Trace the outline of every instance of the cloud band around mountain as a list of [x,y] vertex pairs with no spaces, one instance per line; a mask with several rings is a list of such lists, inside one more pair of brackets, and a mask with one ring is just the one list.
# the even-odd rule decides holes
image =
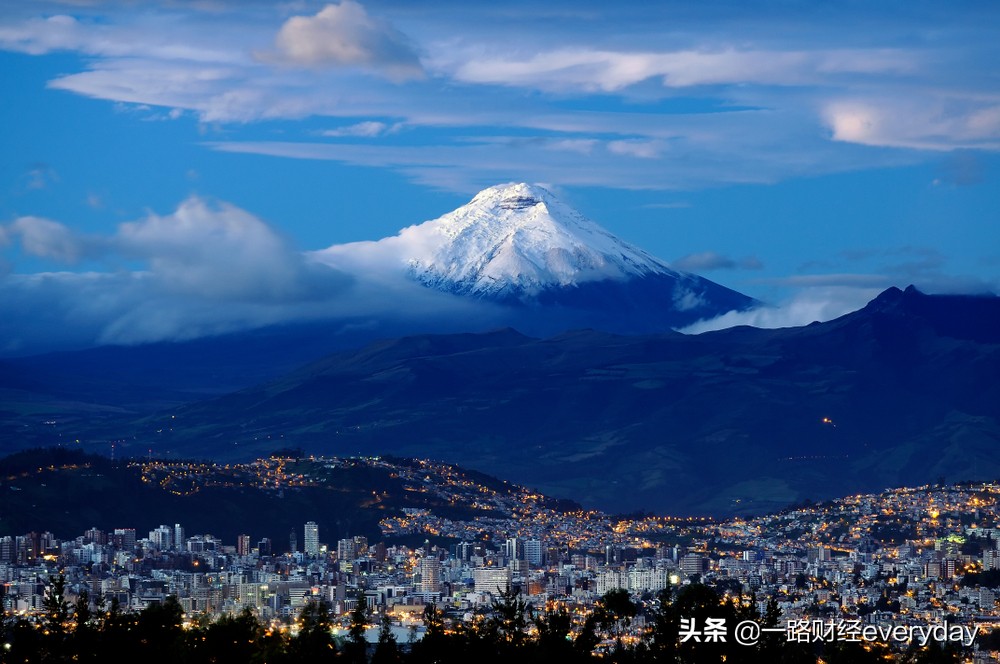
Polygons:
[[348,273],[318,261],[292,247],[290,241],[254,215],[228,203],[210,202],[192,195],[168,215],[149,214],[143,219],[121,224],[112,235],[82,234],[61,223],[36,217],[22,217],[0,227],[0,245],[18,243],[25,254],[76,270],[0,274],[0,353],[16,353],[104,343],[142,343],[195,338],[277,324],[315,320],[338,320],[354,325],[366,319],[385,322],[425,317],[429,320],[467,319],[474,311],[489,325],[490,308],[426,289],[405,279],[382,260],[365,272]]

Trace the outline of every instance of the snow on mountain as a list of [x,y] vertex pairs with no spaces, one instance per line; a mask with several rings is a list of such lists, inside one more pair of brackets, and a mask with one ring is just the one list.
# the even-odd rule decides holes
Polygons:
[[516,293],[527,298],[553,286],[572,286],[583,282],[610,279],[620,280],[653,274],[681,275],[661,261],[640,249],[622,241],[562,202],[543,187],[522,183],[489,187],[476,195],[470,203],[437,219],[405,228],[396,236],[377,241],[337,245],[315,255],[324,262],[340,264],[372,259],[379,255],[403,267],[410,276],[424,284],[457,293],[493,296]]
[[643,251],[620,240],[560,201],[544,188],[521,183],[491,187],[481,192],[468,204],[436,220],[405,229],[400,235],[426,250],[414,253],[408,260],[409,273],[422,283],[460,293],[492,297],[515,296],[521,298],[537,296],[542,290],[556,286],[573,286],[583,282],[610,279],[619,280],[656,273],[677,274],[660,261]]
[[501,304],[541,304],[611,313],[616,310],[672,312],[669,327],[680,323],[679,312],[689,322],[754,305],[754,300],[692,274],[671,269],[666,263],[619,239],[565,204],[542,186],[513,183],[486,188],[465,205],[437,219],[402,229],[397,235],[374,242],[361,242],[334,246],[314,254],[315,259],[345,270],[368,274],[381,270],[403,275],[434,290]]

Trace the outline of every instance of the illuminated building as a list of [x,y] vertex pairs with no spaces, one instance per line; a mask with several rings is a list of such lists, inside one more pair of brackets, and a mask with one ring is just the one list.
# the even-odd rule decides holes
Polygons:
[[317,556],[319,553],[319,549],[318,526],[314,521],[308,521],[304,527],[304,536],[303,540],[304,544],[304,552],[310,556]]

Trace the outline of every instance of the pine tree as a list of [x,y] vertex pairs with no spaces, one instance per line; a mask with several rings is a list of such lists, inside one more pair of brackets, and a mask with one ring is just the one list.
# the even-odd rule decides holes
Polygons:
[[344,654],[348,662],[355,664],[367,664],[367,641],[365,637],[366,629],[369,623],[367,615],[367,603],[364,595],[359,593],[356,608],[351,612],[347,643],[344,647]]
[[443,662],[452,660],[454,653],[450,648],[452,641],[445,630],[443,613],[432,603],[425,607],[423,614],[423,619],[426,631],[423,638],[413,644],[411,655],[408,659],[412,662],[419,663]]
[[519,596],[519,590],[509,590],[500,592],[499,597],[492,604],[492,610],[493,614],[487,624],[487,632],[495,642],[497,646],[508,646],[517,647],[523,645],[527,637],[528,620],[530,608]]
[[396,638],[392,631],[392,624],[388,614],[383,614],[381,620],[378,641],[374,651],[371,664],[398,664],[402,661]]
[[58,577],[50,576],[48,585],[43,596],[44,619],[43,624],[43,634],[45,641],[46,660],[59,661],[68,655],[69,603],[65,597],[66,578],[62,573]]
[[572,622],[569,612],[561,606],[559,609],[546,611],[535,618],[535,624],[538,631],[538,642],[539,660],[544,661],[553,661],[564,662],[572,659],[574,653],[573,646],[569,638]]
[[333,658],[337,652],[331,629],[332,623],[329,604],[323,600],[308,602],[300,613],[299,619],[301,624],[297,635],[290,645],[290,650],[295,660],[310,661],[325,661]]

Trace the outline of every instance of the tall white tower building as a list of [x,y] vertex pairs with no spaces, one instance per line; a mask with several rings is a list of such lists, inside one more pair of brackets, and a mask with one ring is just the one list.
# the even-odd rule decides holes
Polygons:
[[419,570],[421,579],[417,588],[417,592],[421,594],[441,593],[441,570],[440,561],[435,557],[428,556],[421,559],[419,565]]
[[319,548],[318,525],[312,521],[308,521],[304,527],[304,552],[310,556],[317,556],[319,553]]

